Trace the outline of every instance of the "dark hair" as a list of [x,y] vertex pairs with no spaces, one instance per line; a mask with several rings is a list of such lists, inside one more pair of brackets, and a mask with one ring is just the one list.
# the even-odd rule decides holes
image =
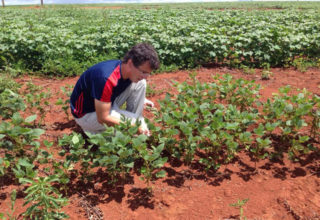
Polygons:
[[145,43],[140,43],[131,48],[131,50],[127,52],[123,59],[123,63],[127,63],[129,59],[131,59],[135,67],[138,67],[147,61],[149,62],[151,68],[154,70],[158,69],[160,64],[159,60],[158,55],[153,46],[149,44]]

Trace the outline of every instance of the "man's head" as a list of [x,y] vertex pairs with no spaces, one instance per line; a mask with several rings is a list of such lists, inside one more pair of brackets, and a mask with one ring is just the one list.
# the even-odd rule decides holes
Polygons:
[[127,52],[123,59],[123,63],[127,65],[129,74],[128,77],[131,81],[136,82],[145,79],[149,76],[152,71],[158,69],[160,64],[159,59],[157,53],[154,48],[150,45],[146,43],[140,43],[131,48],[131,50]]

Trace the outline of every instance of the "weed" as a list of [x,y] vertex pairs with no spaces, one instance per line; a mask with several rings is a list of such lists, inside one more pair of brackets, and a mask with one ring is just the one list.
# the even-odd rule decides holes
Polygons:
[[67,199],[62,197],[62,196],[51,184],[55,182],[59,182],[59,178],[53,175],[48,177],[36,177],[35,179],[21,178],[19,183],[26,184],[31,184],[24,192],[28,195],[25,197],[26,201],[23,206],[30,204],[30,205],[27,209],[23,214],[26,217],[33,219],[64,219],[69,217],[66,214],[60,211],[61,208],[67,204]]
[[46,92],[40,92],[43,88],[34,84],[31,81],[27,83],[27,85],[25,99],[27,103],[28,108],[32,114],[39,113],[40,115],[39,125],[42,125],[47,111],[46,107],[50,106],[49,105],[48,98],[52,97],[51,96],[51,92],[49,88]]
[[240,220],[244,220],[248,219],[244,216],[243,210],[243,206],[249,201],[248,197],[247,199],[242,199],[244,200],[237,199],[239,200],[235,203],[230,204],[230,206],[235,207],[238,209],[239,209],[240,213]]
[[300,57],[299,58],[295,58],[292,63],[293,66],[298,70],[302,72],[306,72],[308,69],[309,68],[316,65],[317,64],[313,64],[315,63],[311,61],[306,59],[307,58]]
[[59,98],[55,104],[57,105],[61,105],[61,107],[63,111],[66,115],[67,120],[69,120],[69,116],[70,100],[71,92],[72,94],[73,85],[68,85],[65,87],[60,87],[61,90],[63,95],[66,96],[62,99],[63,98]]
[[6,214],[7,218],[6,218],[4,213],[0,213],[0,219],[5,220],[16,220],[17,218],[13,215],[15,211],[15,207],[14,207],[15,205],[17,193],[15,189],[10,193],[10,202],[11,200],[10,212],[7,212]]
[[256,73],[255,69],[253,68],[247,67],[249,66],[241,65],[240,67],[243,71],[244,73],[248,75],[252,75]]
[[268,80],[272,77],[270,76],[273,76],[273,73],[271,71],[267,70],[263,70],[261,75],[261,79],[264,80]]

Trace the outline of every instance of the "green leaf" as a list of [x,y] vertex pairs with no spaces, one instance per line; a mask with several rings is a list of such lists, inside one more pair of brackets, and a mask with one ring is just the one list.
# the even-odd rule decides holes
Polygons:
[[126,162],[125,167],[132,168],[134,167],[134,162],[129,162],[131,163],[127,163]]
[[34,165],[28,162],[25,158],[20,158],[22,159],[19,159],[18,163],[20,166],[27,167],[33,167]]
[[46,140],[44,140],[43,143],[46,147],[50,148],[53,144],[53,142],[50,142]]
[[45,131],[42,129],[33,129],[32,134],[37,137],[40,137]]
[[28,117],[25,119],[25,122],[29,123],[34,121],[35,119],[36,121],[37,115],[32,115]]
[[75,134],[72,138],[72,143],[75,145],[79,143],[79,141],[80,141],[78,136],[76,135]]
[[20,178],[19,181],[20,183],[25,184],[27,183],[31,184],[34,182],[32,180],[25,178]]
[[145,174],[147,171],[146,167],[141,167],[140,170],[141,174]]
[[310,138],[307,136],[300,136],[299,138],[299,142],[302,143],[307,142]]
[[166,156],[165,158],[160,158],[154,161],[153,161],[152,165],[154,166],[152,167],[158,168],[162,168],[167,161],[167,160]]
[[10,196],[11,202],[11,206],[13,207],[16,200],[17,192],[16,194],[16,189],[15,189],[11,192]]
[[162,170],[156,173],[156,175],[157,178],[164,178],[166,175],[167,174],[166,171]]
[[160,144],[156,149],[156,153],[160,154],[163,150],[164,148],[164,143]]
[[265,132],[264,127],[262,124],[259,124],[259,127],[255,129],[254,130],[255,134],[261,136],[263,136],[264,132]]
[[60,97],[56,102],[55,104],[58,105],[62,105],[63,103],[63,101]]

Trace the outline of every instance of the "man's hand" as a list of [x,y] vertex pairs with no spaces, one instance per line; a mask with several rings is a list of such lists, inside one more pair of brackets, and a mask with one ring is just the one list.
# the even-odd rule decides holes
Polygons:
[[144,103],[145,106],[149,106],[153,108],[154,107],[154,103],[148,99],[146,97]]
[[139,127],[139,131],[138,129],[139,134],[143,134],[149,137],[150,135],[151,137],[151,133],[148,128],[147,124],[143,121],[140,122],[142,122],[140,126]]
[[144,126],[140,126],[138,130],[139,134],[143,134],[149,137],[150,135],[151,137],[151,133],[148,128],[142,127]]

